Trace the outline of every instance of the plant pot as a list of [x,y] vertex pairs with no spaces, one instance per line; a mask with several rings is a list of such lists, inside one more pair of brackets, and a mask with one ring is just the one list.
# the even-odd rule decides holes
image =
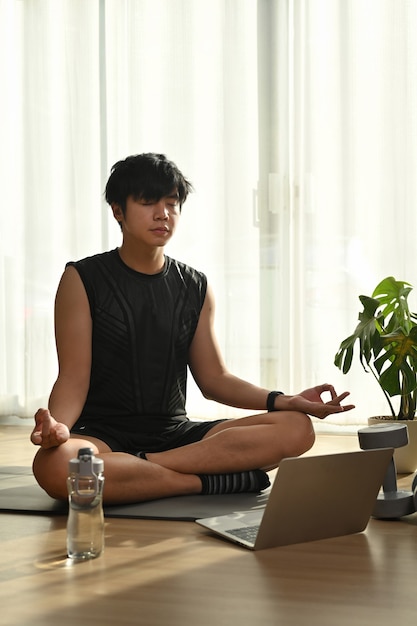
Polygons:
[[394,457],[397,474],[407,474],[415,472],[417,469],[417,420],[393,420],[393,418],[389,416],[368,417],[368,424],[371,425],[379,424],[384,421],[390,422],[394,421],[407,426],[409,444],[400,448],[396,448],[394,452]]

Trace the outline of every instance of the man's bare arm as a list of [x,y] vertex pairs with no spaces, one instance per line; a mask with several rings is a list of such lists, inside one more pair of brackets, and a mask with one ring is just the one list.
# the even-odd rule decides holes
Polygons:
[[[190,369],[197,384],[205,397],[227,405],[253,410],[266,410],[267,397],[270,390],[257,386],[230,373],[225,364],[214,331],[214,299],[212,291],[208,288],[198,325],[189,352],[189,361]],[[353,405],[342,406],[341,402],[349,395],[347,391],[338,396],[333,386],[328,384],[321,384],[294,395],[278,395],[275,400],[275,410],[300,411],[321,418],[325,418],[330,414],[353,409]],[[321,396],[326,393],[330,399],[324,402]]]
[[55,305],[55,331],[59,370],[58,376],[50,395],[48,409],[40,409],[35,416],[35,427],[31,436],[32,443],[44,447],[51,447],[59,445],[68,439],[69,430],[78,418],[84,405],[90,381],[92,324],[88,299],[78,272],[72,267],[68,267],[63,274],[58,288]]

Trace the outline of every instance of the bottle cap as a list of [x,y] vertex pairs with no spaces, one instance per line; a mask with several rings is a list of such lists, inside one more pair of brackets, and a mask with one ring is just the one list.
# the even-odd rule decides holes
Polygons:
[[90,448],[82,448],[79,449],[77,458],[71,459],[69,463],[69,472],[86,476],[97,475],[103,472],[104,466],[103,460],[94,456],[94,451]]

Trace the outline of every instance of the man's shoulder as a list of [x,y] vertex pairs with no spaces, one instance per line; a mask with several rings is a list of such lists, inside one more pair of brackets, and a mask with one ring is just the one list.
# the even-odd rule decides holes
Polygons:
[[108,251],[85,257],[76,261],[70,261],[66,264],[67,266],[84,267],[82,268],[97,266],[105,264],[105,265],[116,262],[117,253],[117,249]]
[[166,257],[168,264],[168,270],[173,271],[185,276],[186,275],[190,277],[191,279],[205,282],[207,280],[205,273],[185,263],[172,258],[173,257]]

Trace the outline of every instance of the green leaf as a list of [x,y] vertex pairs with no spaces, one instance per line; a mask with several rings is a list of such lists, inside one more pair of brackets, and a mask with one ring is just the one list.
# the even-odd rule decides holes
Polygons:
[[[380,357],[376,359],[374,364],[376,369],[380,375],[380,383],[390,396],[409,394],[417,388],[417,328],[413,327],[408,335],[400,329],[381,338],[385,347],[385,350]],[[385,365],[387,369],[383,369]]]
[[401,388],[399,372],[399,368],[393,365],[380,374],[380,383],[383,389],[385,389],[390,396],[395,396],[401,394]]
[[381,313],[385,320],[385,330],[389,332],[399,327],[403,328],[407,334],[412,326],[411,317],[412,315],[409,309],[408,302],[408,296],[413,287],[409,283],[402,281],[398,281],[391,277],[387,277],[380,282],[375,289],[372,296],[380,301],[381,309]]
[[379,354],[383,346],[382,346],[377,328],[379,318],[376,314],[379,304],[378,300],[364,296],[360,296],[359,298],[363,305],[363,310],[359,315],[359,322],[353,334],[346,338],[341,344],[338,351],[335,356],[334,364],[346,374],[350,369],[353,358],[354,346],[357,341],[359,342],[359,358],[362,365],[366,370],[364,363],[369,364],[370,360]]

